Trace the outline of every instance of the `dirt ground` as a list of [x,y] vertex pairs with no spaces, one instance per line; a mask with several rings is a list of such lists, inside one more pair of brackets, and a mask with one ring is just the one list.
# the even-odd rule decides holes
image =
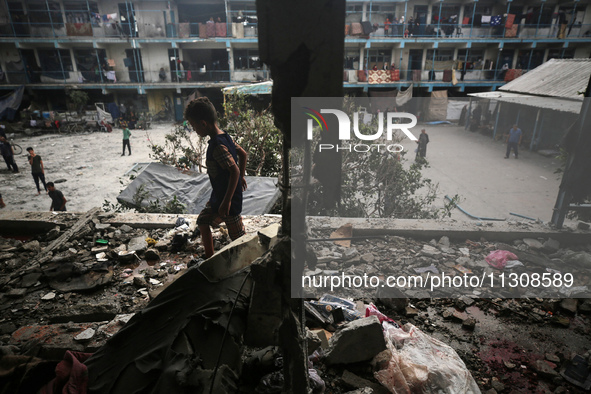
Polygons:
[[68,201],[67,211],[84,212],[94,207],[101,207],[105,199],[115,203],[120,191],[130,182],[129,177],[124,174],[136,164],[154,161],[150,156],[150,143],[163,144],[165,135],[173,127],[172,123],[154,125],[148,130],[131,130],[132,135],[130,140],[132,155],[121,156],[122,148],[122,129],[114,129],[112,133],[99,132],[75,135],[49,134],[27,137],[23,134],[15,134],[14,142],[23,147],[23,153],[15,158],[20,171],[17,175],[9,172],[2,161],[0,168],[0,191],[7,206],[5,209],[19,211],[48,211],[52,201],[45,193],[41,184],[41,195],[38,195],[27,158],[26,147],[33,147],[36,153],[41,156],[44,164],[46,181],[53,181]]

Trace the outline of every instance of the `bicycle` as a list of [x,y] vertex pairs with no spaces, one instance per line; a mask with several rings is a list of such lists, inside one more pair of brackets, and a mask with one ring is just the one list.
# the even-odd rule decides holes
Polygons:
[[7,136],[10,139],[7,139],[10,145],[11,145],[14,152],[14,155],[19,155],[21,154],[23,150],[21,146],[15,143],[12,139],[14,136],[14,134],[11,134]]
[[73,133],[75,134],[79,134],[85,131],[85,130],[84,126],[86,122],[84,121],[80,121],[76,122],[68,122],[68,124],[64,127],[64,131],[71,134]]

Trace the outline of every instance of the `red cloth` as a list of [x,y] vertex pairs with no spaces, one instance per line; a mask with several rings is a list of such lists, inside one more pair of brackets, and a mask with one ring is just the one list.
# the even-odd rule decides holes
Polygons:
[[218,22],[216,22],[215,27],[216,36],[219,37],[226,37],[227,33],[227,27],[226,23]]
[[516,15],[514,14],[508,14],[507,17],[505,25],[505,28],[509,29],[512,28],[515,18]]
[[470,21],[470,18],[468,17],[464,17],[462,23],[464,25],[468,25]]
[[358,77],[358,81],[361,82],[365,82],[367,81],[366,72],[363,70],[358,70],[357,73]]
[[39,391],[40,394],[56,394],[60,393],[69,394],[87,394],[88,374],[87,367],[83,364],[92,354],[72,351],[66,351],[64,358],[56,367],[56,377]]
[[400,79],[400,70],[396,69],[390,71],[391,76],[390,77],[391,81],[399,81]]

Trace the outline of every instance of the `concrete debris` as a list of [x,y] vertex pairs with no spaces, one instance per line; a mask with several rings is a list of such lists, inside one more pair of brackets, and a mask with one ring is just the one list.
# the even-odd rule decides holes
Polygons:
[[327,351],[326,360],[328,364],[346,364],[370,360],[374,356],[386,349],[384,338],[379,320],[375,315],[348,323],[344,326],[332,336],[329,342],[329,350]]

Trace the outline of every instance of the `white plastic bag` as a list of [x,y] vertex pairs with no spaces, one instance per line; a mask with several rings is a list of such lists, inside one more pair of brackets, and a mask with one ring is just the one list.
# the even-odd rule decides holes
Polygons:
[[375,378],[384,386],[394,394],[413,394],[417,393],[430,394],[466,394],[481,393],[472,376],[459,356],[451,347],[436,339],[424,333],[414,326],[408,323],[401,328],[396,328],[388,324],[383,324],[384,333],[387,345],[392,354],[390,361],[387,368],[374,373]]

